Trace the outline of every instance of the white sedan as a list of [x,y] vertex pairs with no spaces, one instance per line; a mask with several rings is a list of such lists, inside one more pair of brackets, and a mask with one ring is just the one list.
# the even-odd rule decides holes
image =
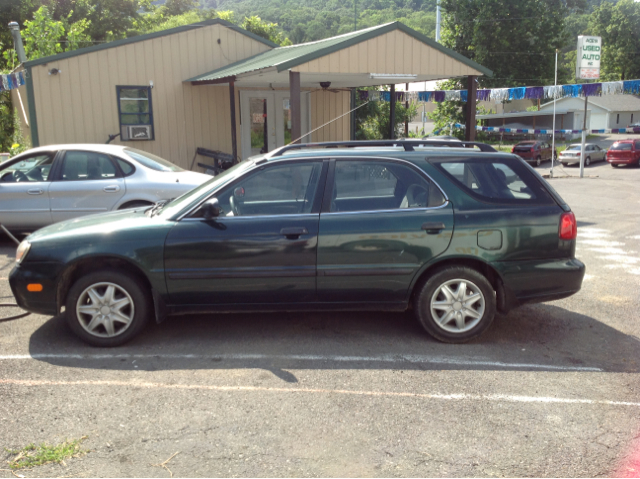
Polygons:
[[70,218],[113,210],[151,205],[161,200],[177,197],[210,179],[209,175],[185,170],[155,155],[126,146],[98,144],[70,144],[40,147],[29,150],[0,164],[0,224],[13,231],[29,231]]
[[[601,149],[598,145],[590,143],[585,143],[585,152],[586,154],[584,164],[587,168],[592,163],[598,161],[605,161],[606,157],[606,150]],[[580,163],[581,150],[581,146],[580,142],[575,144],[572,144],[564,151],[560,153],[559,159],[564,167],[571,163]]]

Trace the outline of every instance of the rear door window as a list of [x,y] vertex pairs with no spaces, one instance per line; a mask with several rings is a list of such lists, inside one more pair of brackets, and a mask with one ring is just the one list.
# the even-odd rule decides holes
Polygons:
[[549,192],[541,182],[529,168],[519,160],[512,160],[508,158],[498,158],[494,159],[482,158],[442,158],[440,159],[429,159],[433,164],[473,197],[483,202],[521,204],[553,204],[554,202]]
[[399,163],[375,160],[366,161],[362,160],[353,161],[345,160],[336,161],[330,212],[348,212],[438,207],[444,203],[445,199],[437,186],[408,166]]

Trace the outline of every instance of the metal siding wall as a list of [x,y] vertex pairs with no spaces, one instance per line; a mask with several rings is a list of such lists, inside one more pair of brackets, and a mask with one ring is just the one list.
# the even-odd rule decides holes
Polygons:
[[[119,132],[116,85],[147,85],[153,80],[152,99],[155,141],[114,142],[141,149],[161,156],[185,168],[189,168],[197,146],[231,152],[229,97],[227,86],[194,86],[182,82],[186,79],[213,70],[269,48],[265,45],[220,25],[213,25],[158,38],[69,58],[33,67],[33,76],[36,110],[41,145],[67,143],[105,143],[108,136]],[[48,75],[50,68],[58,68],[61,72],[57,75]]]
[[454,76],[473,75],[482,75],[478,71],[398,30],[395,30],[385,34],[357,44],[342,50],[332,53],[292,68],[292,71],[316,73],[386,73],[432,75],[436,74],[445,78]]
[[[313,130],[327,122],[349,111],[350,101],[350,92],[344,91],[337,93],[319,91],[311,92],[311,129]],[[336,141],[344,141],[350,139],[350,129],[349,114],[312,133],[311,142]]]

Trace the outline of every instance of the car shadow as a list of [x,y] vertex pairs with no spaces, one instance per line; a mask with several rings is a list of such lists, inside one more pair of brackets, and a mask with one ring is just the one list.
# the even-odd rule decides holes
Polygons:
[[118,348],[104,349],[89,347],[71,333],[61,315],[44,323],[30,338],[29,353],[37,360],[64,367],[112,370],[173,370],[253,368],[268,370],[287,381],[294,382],[288,370],[305,369],[502,370],[545,371],[595,371],[635,373],[640,371],[640,340],[616,330],[591,317],[573,312],[552,304],[522,306],[506,315],[498,315],[489,330],[478,339],[464,344],[444,344],[433,339],[424,332],[411,313],[346,312],[334,313],[229,314],[173,317],[161,324],[151,324],[134,340]]

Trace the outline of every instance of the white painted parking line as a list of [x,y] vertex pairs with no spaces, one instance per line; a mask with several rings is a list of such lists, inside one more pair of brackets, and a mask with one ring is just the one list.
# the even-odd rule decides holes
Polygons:
[[495,394],[484,395],[470,394],[436,394],[384,391],[371,391],[336,389],[312,388],[283,388],[248,386],[221,386],[194,384],[176,384],[106,380],[80,381],[24,380],[16,379],[0,379],[0,384],[32,387],[36,386],[103,386],[126,387],[141,389],[207,390],[221,392],[256,392],[324,394],[336,394],[360,396],[402,397],[451,401],[485,401],[523,403],[568,404],[640,407],[640,403],[636,402],[601,400],[570,398],[524,396]]
[[520,369],[536,369],[570,371],[581,371],[602,372],[602,369],[594,367],[566,366],[543,364],[521,363],[514,363],[476,359],[413,355],[402,355],[396,354],[373,356],[341,356],[319,355],[277,355],[255,354],[228,354],[212,355],[190,354],[42,354],[36,354],[30,355],[0,355],[0,360],[17,360],[75,359],[86,360],[125,359],[151,359],[196,360],[200,359],[217,360],[278,360],[301,361],[348,362],[406,363],[431,364],[462,366],[494,367]]
[[[598,256],[598,259],[606,261],[605,267],[609,269],[621,269],[631,274],[640,275],[640,257],[634,255],[638,252],[624,249],[625,243],[614,240],[612,234],[607,230],[598,228],[586,227],[578,229],[578,244],[586,247],[586,250],[591,251],[603,256]],[[632,239],[640,238],[640,236],[636,237],[629,237]]]

